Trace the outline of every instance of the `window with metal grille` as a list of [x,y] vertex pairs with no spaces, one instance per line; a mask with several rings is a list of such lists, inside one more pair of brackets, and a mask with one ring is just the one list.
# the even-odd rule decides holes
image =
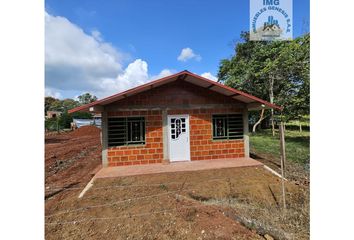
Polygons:
[[213,138],[214,140],[229,139],[243,139],[243,119],[242,114],[230,114],[226,115],[213,115],[212,117],[213,131]]
[[127,117],[117,118],[113,117],[108,119],[108,147],[115,146],[127,145],[136,144],[145,144],[145,117]]

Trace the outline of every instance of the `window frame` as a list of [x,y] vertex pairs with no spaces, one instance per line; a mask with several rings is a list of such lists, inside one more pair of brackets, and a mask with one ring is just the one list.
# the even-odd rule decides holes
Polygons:
[[[107,146],[108,148],[125,146],[142,146],[146,145],[146,120],[145,116],[116,116],[112,117],[108,117],[107,120]],[[110,141],[110,131],[115,131],[110,129],[110,119],[122,119],[123,125],[121,131],[125,131],[123,133],[119,134],[117,129],[115,135],[122,136],[123,141],[120,143],[116,141],[114,142]],[[133,130],[129,135],[129,122],[134,123],[134,121],[128,121],[133,119],[135,118],[140,118],[140,120],[136,120],[135,122],[139,122],[140,131],[142,131],[141,135],[139,136],[143,139],[138,141],[129,140],[129,137],[131,140],[133,132]],[[114,139],[118,139],[120,138],[116,138]]]
[[[243,140],[244,138],[244,128],[243,113],[227,113],[223,114],[212,114],[211,125],[212,123],[212,140],[215,141],[219,141],[228,140],[226,141],[235,140]],[[240,118],[236,120],[241,120],[239,126],[241,126],[237,129],[243,129],[240,131],[239,132],[243,134],[239,135],[235,135],[233,136],[229,134],[232,133],[236,133],[234,132],[230,132],[230,119],[235,119],[231,116],[234,115],[240,115]],[[214,119],[217,119],[221,117],[224,121],[225,129],[224,128],[225,135],[223,136],[215,136],[214,133],[216,130],[216,120],[214,123]]]

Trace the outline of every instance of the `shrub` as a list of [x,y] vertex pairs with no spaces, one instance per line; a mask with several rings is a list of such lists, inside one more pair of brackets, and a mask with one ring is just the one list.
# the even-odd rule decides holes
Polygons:
[[45,122],[45,129],[50,131],[54,131],[57,130],[57,126],[58,122],[57,124],[58,119],[56,118],[49,118],[51,119],[46,119]]
[[66,112],[64,112],[59,118],[59,124],[60,128],[70,128],[70,125],[73,120],[73,117],[69,114]]

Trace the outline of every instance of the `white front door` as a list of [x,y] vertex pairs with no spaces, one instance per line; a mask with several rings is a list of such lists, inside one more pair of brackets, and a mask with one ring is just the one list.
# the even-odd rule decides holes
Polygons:
[[189,115],[169,115],[168,118],[169,134],[168,132],[169,146],[169,158],[171,162],[182,161],[190,161],[190,148],[189,119]]

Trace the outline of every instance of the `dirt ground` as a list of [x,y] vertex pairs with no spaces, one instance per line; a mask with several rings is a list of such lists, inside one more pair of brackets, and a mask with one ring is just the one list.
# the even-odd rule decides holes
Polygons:
[[[309,239],[308,186],[292,181],[285,182],[287,210],[282,209],[281,180],[261,167],[232,168],[192,172],[169,173],[116,178],[96,179],[93,186],[80,200],[78,196],[89,179],[88,175],[100,164],[99,140],[92,136],[71,133],[53,137],[56,142],[46,141],[46,162],[46,185],[71,186],[62,191],[47,198],[45,206],[45,233],[46,239],[108,239],[244,239],[264,239],[264,235],[268,234],[277,239]],[[70,163],[61,168],[56,162],[57,157],[65,163],[68,158]],[[81,148],[86,147],[83,155]],[[53,161],[52,154],[56,156]]]
[[68,187],[79,186],[85,186],[92,176],[99,168],[101,164],[101,152],[100,129],[93,126],[85,126],[73,132],[64,132],[58,133],[54,132],[46,134],[45,139],[45,175],[46,197],[56,194]]

